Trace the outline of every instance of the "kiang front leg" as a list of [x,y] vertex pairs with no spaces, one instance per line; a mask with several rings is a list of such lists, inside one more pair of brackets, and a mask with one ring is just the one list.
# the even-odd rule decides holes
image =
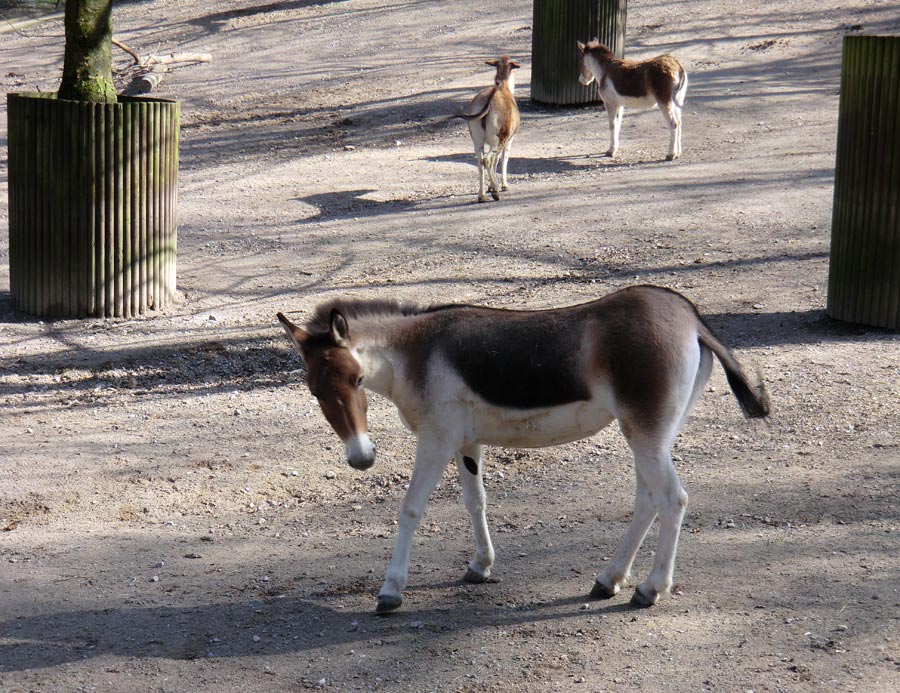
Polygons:
[[624,112],[624,107],[606,102],[608,116],[610,133],[610,144],[605,156],[611,157],[615,157],[619,148],[620,130]]
[[420,438],[417,445],[416,460],[409,488],[401,504],[398,520],[398,528],[391,560],[383,585],[379,591],[376,611],[381,614],[399,608],[402,603],[402,590],[406,587],[408,576],[408,567],[412,543],[416,529],[421,521],[429,496],[437,484],[453,453],[452,450],[431,440],[424,440]]
[[486,516],[486,494],[483,483],[482,468],[482,446],[472,446],[459,451],[455,457],[460,479],[464,504],[472,520],[475,542],[475,556],[468,566],[464,581],[471,583],[484,583],[490,577],[495,555],[488,528]]

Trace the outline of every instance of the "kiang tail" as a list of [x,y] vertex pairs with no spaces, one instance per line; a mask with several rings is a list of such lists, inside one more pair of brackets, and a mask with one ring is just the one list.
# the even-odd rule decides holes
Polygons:
[[728,383],[746,417],[751,418],[762,418],[768,416],[770,410],[769,399],[763,381],[759,377],[757,385],[752,384],[736,359],[728,348],[720,342],[709,327],[700,318],[700,324],[698,328],[698,338],[701,344],[711,350],[716,356],[724,369]]

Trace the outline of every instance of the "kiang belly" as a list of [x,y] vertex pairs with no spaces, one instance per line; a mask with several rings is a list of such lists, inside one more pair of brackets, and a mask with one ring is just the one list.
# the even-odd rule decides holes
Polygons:
[[609,410],[591,399],[557,406],[528,409],[515,409],[483,404],[472,412],[471,431],[474,443],[507,447],[542,447],[561,444],[586,438],[602,429],[615,418]]

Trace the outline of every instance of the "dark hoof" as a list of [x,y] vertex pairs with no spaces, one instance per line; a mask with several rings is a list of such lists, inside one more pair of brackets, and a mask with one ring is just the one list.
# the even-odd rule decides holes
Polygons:
[[500,196],[498,192],[494,191],[491,191],[491,195],[493,199],[493,200],[498,201],[500,200]]
[[651,596],[646,595],[638,586],[635,590],[630,602],[631,606],[638,608],[648,608],[654,605],[658,598],[658,594],[655,593]]
[[676,157],[673,155],[670,154],[666,156],[666,161],[673,161]]
[[463,578],[463,582],[471,584],[482,584],[491,581],[490,576],[485,576],[469,568],[468,568]]
[[386,614],[399,608],[402,604],[402,597],[387,595],[385,596],[379,596],[377,601],[376,612],[378,614]]
[[609,599],[615,596],[616,594],[615,588],[610,588],[598,581],[595,582],[589,596],[593,599]]

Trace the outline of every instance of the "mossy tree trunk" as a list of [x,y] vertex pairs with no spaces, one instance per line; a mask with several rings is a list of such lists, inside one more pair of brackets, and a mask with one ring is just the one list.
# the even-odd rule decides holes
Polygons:
[[58,95],[60,99],[97,103],[115,103],[118,98],[112,81],[111,54],[112,23],[111,18],[112,0],[66,0],[65,17],[65,55],[62,79]]

